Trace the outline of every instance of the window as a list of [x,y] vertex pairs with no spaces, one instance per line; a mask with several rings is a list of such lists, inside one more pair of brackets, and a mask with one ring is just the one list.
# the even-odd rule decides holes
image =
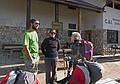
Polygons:
[[106,0],[106,6],[114,8],[113,7],[113,2],[110,0]]
[[118,42],[118,31],[112,30],[107,30],[107,43],[110,44],[117,44]]
[[113,0],[115,1],[109,0],[106,1],[106,6],[111,7],[117,9],[119,9],[120,11],[120,1],[118,0]]
[[120,10],[120,4],[116,3],[115,2],[114,8],[115,8]]
[[76,32],[77,30],[76,28],[76,24],[68,24],[68,28],[69,26],[68,31],[68,36],[70,37],[72,34],[72,32]]
[[76,24],[69,24],[69,29],[76,29]]

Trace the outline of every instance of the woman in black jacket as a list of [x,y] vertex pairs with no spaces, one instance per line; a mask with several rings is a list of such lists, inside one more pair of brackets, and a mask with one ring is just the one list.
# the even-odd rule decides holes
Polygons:
[[[42,52],[45,56],[45,61],[46,75],[46,84],[54,84],[55,80],[57,80],[56,72],[57,70],[57,65],[58,55],[58,51],[60,48],[60,43],[58,39],[56,37],[56,30],[52,29],[54,30],[51,29],[49,32],[49,37],[44,39],[44,40],[41,45],[41,48]],[[52,71],[52,75],[50,74]]]

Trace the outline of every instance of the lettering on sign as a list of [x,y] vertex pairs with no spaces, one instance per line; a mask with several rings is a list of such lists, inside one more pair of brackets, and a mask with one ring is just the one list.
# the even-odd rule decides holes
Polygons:
[[116,25],[120,25],[120,19],[113,18],[114,24]]
[[108,24],[112,24],[113,23],[112,20],[106,19],[105,18],[105,23]]
[[107,24],[112,25],[114,24],[115,25],[119,25],[120,27],[120,19],[113,18],[111,19],[106,19],[103,21]]

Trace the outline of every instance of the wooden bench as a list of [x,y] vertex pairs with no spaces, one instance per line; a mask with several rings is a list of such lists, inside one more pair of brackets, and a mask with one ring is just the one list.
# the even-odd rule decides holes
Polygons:
[[16,52],[21,52],[22,48],[22,44],[3,44],[2,46],[2,50],[10,51],[11,53]]
[[68,64],[66,60],[64,59],[66,55],[70,53],[71,51],[71,49],[66,48],[62,48],[64,49],[60,49],[58,52],[59,56],[59,62],[64,64],[63,65],[64,71],[68,66]]
[[[11,55],[12,54],[15,52],[21,52],[22,48],[23,48],[22,44],[3,44],[2,46],[2,50],[9,51],[10,51]],[[60,49],[58,52],[60,61],[59,59],[59,62],[62,62],[64,65],[64,70],[67,66],[68,68],[67,62],[68,61],[64,60],[65,55],[69,53],[70,51],[71,53],[71,49]],[[43,55],[41,51],[40,49],[40,55]]]
[[115,45],[110,47],[114,50],[113,56],[116,56],[114,55],[120,53],[120,46]]

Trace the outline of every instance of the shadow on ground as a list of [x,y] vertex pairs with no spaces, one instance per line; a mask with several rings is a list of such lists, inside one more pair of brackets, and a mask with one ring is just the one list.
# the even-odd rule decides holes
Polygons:
[[113,62],[120,61],[120,56],[113,56],[111,57],[98,57],[97,56],[96,61],[100,63],[109,62]]
[[120,79],[116,79],[114,80],[120,83]]

